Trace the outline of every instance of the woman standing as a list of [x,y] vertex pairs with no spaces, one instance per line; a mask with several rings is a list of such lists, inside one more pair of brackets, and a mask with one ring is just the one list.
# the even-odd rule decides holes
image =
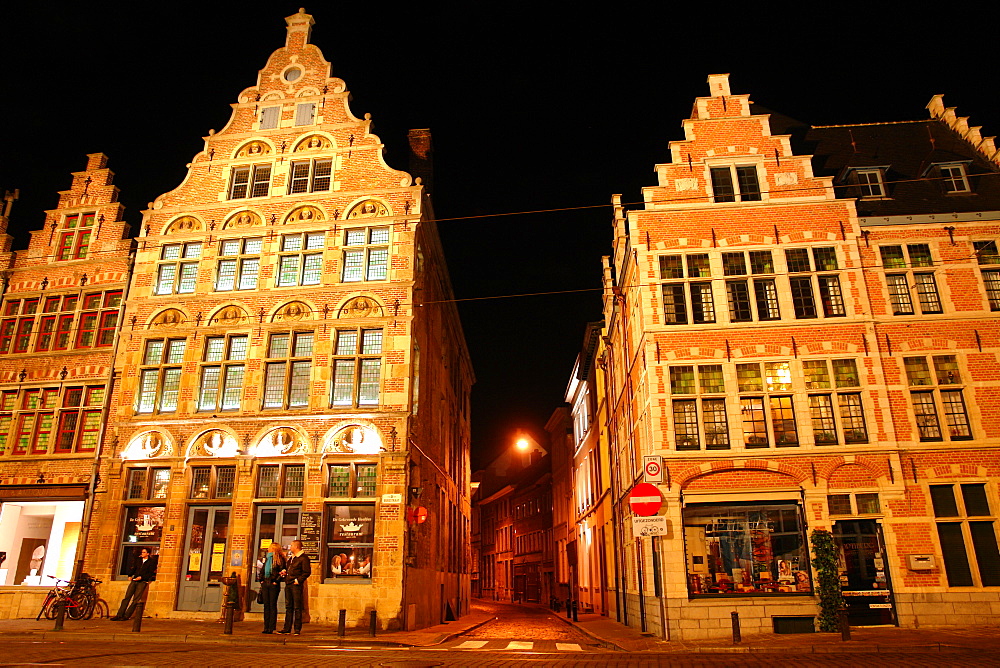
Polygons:
[[277,601],[280,590],[280,583],[282,579],[281,573],[286,564],[286,559],[280,544],[272,542],[264,558],[257,561],[257,580],[260,584],[261,590],[261,603],[263,604],[264,626],[263,634],[271,634],[275,631],[277,618]]

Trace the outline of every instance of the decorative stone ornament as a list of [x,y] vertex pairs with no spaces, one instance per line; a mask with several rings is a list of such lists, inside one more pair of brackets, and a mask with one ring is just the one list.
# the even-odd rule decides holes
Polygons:
[[284,305],[277,311],[273,319],[275,321],[298,321],[312,319],[312,309],[306,304],[302,302],[296,301]]
[[235,158],[257,157],[269,154],[271,150],[269,145],[262,141],[256,140],[248,143],[241,147],[236,153]]
[[391,214],[386,204],[378,200],[372,199],[367,199],[360,202],[350,209],[346,219],[371,218],[391,216]]
[[186,321],[185,315],[179,309],[167,309],[156,316],[151,323],[151,327],[175,328]]
[[298,142],[292,152],[301,152],[311,150],[317,150],[328,149],[332,147],[332,144],[328,138],[314,134],[303,138],[303,139]]
[[232,215],[224,224],[223,229],[237,229],[253,227],[262,225],[262,221],[259,215],[251,211],[241,211]]
[[285,218],[284,224],[306,223],[325,220],[325,215],[319,207],[309,205],[297,207]]
[[196,218],[192,216],[183,216],[170,223],[164,231],[166,235],[189,232],[194,232],[201,231],[203,227],[202,223]]
[[223,308],[214,315],[209,321],[209,325],[214,325],[233,326],[245,324],[249,322],[249,314],[239,306],[231,305]]
[[380,304],[370,297],[359,296],[351,299],[343,305],[338,314],[338,318],[352,318],[383,317],[383,310]]
[[150,431],[135,436],[122,451],[121,456],[122,460],[137,460],[150,459],[170,456],[172,450],[167,440],[158,431]]
[[239,447],[236,438],[220,429],[212,429],[198,436],[188,449],[187,457],[233,457],[239,454]]
[[305,443],[297,431],[289,427],[282,427],[269,431],[253,448],[251,454],[256,457],[268,457],[304,454],[305,448]]
[[379,434],[374,428],[358,424],[353,424],[340,429],[329,439],[324,447],[324,452],[339,454],[377,454],[385,449]]

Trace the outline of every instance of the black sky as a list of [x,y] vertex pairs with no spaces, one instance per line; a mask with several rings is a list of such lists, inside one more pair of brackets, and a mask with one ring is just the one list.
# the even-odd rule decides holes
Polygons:
[[[621,192],[625,202],[637,202],[641,186],[654,184],[653,165],[668,160],[667,141],[683,138],[679,122],[689,115],[694,97],[707,94],[706,75],[730,71],[733,93],[750,93],[754,102],[814,125],[926,118],[925,103],[937,92],[988,135],[1000,132],[1000,96],[995,79],[994,5],[969,3],[938,10],[870,5],[749,3],[743,15],[737,3],[655,3],[608,3],[609,10],[587,11],[582,3],[412,4],[320,2],[305,6],[317,21],[312,38],[351,90],[355,115],[371,112],[391,166],[407,169],[406,130],[429,127],[435,136],[435,205],[440,224],[456,295],[465,298],[593,288],[592,292],[462,302],[460,309],[478,380],[473,397],[473,465],[483,464],[521,429],[538,431],[561,400],[586,322],[600,319],[600,257],[610,252],[610,195]],[[184,3],[42,2],[6,6],[0,16],[0,189],[21,189],[11,222],[21,248],[26,230],[37,229],[71,171],[83,169],[86,152],[106,152],[134,227],[146,203],[178,184],[209,128],[222,128],[239,91],[253,84],[269,53],[284,43],[284,17],[296,11],[300,3]],[[588,206],[592,209],[495,217],[486,215]]]

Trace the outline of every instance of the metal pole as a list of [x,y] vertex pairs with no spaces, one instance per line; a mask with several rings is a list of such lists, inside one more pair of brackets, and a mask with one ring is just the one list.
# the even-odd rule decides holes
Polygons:
[[736,644],[740,643],[742,641],[740,624],[739,617],[739,613],[735,611],[731,612],[732,624],[732,629],[733,643]]
[[664,591],[662,583],[662,576],[659,553],[659,536],[652,535],[652,556],[653,562],[654,592],[659,600],[659,606],[661,629],[661,634],[664,639],[669,641],[670,637],[668,625],[669,623],[666,612],[664,598]]
[[369,637],[375,637],[376,635],[377,617],[377,613],[374,609],[370,613],[370,620]]
[[338,637],[344,637],[346,632],[346,609],[339,609],[338,625],[338,629],[337,633]]
[[634,541],[636,553],[637,574],[638,582],[638,596],[640,619],[640,628],[643,633],[648,631],[647,625],[644,594],[644,588],[645,586],[643,574],[644,564],[644,554],[641,539],[637,538]]
[[64,623],[66,603],[65,599],[59,599],[55,602],[56,608],[56,614],[54,631],[62,631]]
[[144,601],[140,601],[136,606],[134,613],[132,632],[136,633],[141,632],[142,618],[143,620],[145,603]]

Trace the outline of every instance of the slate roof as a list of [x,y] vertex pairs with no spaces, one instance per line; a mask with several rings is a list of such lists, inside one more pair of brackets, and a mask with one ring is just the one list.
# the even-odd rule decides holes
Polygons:
[[[1000,170],[976,151],[971,144],[941,120],[929,120],[835,126],[811,127],[805,135],[804,153],[813,155],[813,167],[817,176],[834,176],[837,196],[847,198],[860,196],[849,177],[850,168],[869,166],[888,166],[883,176],[887,192],[886,199],[857,199],[859,217],[947,213],[1000,210]],[[971,189],[971,193],[947,193],[932,167],[934,163],[964,162]]]

